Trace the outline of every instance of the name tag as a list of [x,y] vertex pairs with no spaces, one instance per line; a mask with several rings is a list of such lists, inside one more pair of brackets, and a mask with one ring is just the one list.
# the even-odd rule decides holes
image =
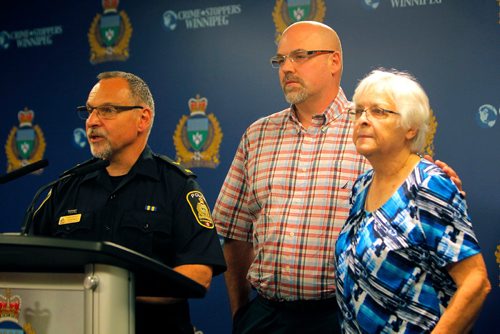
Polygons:
[[81,220],[81,214],[72,214],[74,215],[69,215],[60,217],[59,220],[58,224],[61,225],[71,224],[80,222]]

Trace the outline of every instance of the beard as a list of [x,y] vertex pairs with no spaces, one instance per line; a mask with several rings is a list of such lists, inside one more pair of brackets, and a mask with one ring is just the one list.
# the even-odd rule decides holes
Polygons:
[[[282,87],[286,101],[291,104],[298,104],[304,102],[309,97],[309,93],[308,93],[303,81],[299,78],[292,75],[287,75],[283,78]],[[292,80],[300,84],[300,87],[286,88],[284,82],[288,80]]]
[[[104,160],[109,160],[113,152],[110,142],[106,140],[96,144],[89,141],[90,150],[93,157],[98,158]],[[94,129],[90,129],[87,133],[88,138],[93,135],[97,135],[103,138],[106,138],[106,134],[101,132]]]
[[309,96],[307,92],[304,88],[300,88],[298,91],[294,91],[284,92],[286,101],[291,104],[298,104],[304,102]]
[[102,147],[97,147],[92,144],[90,144],[90,148],[92,156],[103,160],[109,160],[112,154],[112,150],[108,142],[105,143],[100,145]]

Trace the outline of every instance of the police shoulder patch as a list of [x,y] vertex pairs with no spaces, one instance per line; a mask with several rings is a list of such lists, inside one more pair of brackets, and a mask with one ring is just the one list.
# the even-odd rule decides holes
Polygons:
[[185,168],[179,163],[164,155],[156,154],[153,155],[155,156],[161,160],[166,162],[175,167],[184,174],[188,176],[196,176],[192,171],[186,168]]
[[210,210],[206,201],[203,194],[199,191],[191,191],[186,195],[186,199],[190,206],[194,216],[199,224],[204,227],[212,230],[215,226],[211,216]]

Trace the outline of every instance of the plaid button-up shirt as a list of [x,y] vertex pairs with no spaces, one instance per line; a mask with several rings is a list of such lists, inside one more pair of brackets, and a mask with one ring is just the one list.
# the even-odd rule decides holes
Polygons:
[[214,208],[213,217],[220,235],[227,238],[246,241],[253,243],[256,256],[248,272],[248,279],[261,295],[272,300],[313,300],[333,297],[335,292],[334,259],[334,246],[340,231],[349,214],[349,198],[352,185],[360,174],[367,169],[367,161],[358,154],[352,141],[352,124],[346,111],[348,102],[341,88],[337,97],[323,114],[314,117],[312,125],[307,129],[301,126],[293,110],[289,108],[256,121],[245,131]]

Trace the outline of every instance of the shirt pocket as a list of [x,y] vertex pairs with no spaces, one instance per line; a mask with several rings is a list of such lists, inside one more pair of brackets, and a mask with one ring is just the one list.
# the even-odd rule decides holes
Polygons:
[[81,212],[78,219],[68,219],[69,216],[63,216],[59,217],[55,227],[54,236],[61,238],[81,239],[88,240],[97,240],[97,237],[93,231],[94,227],[95,215],[90,212]]
[[158,253],[162,250],[166,251],[170,247],[172,236],[170,219],[167,215],[156,212],[144,212],[133,211],[129,212],[125,212],[116,233],[117,235],[116,239],[117,243],[143,254],[157,259],[161,257]]

